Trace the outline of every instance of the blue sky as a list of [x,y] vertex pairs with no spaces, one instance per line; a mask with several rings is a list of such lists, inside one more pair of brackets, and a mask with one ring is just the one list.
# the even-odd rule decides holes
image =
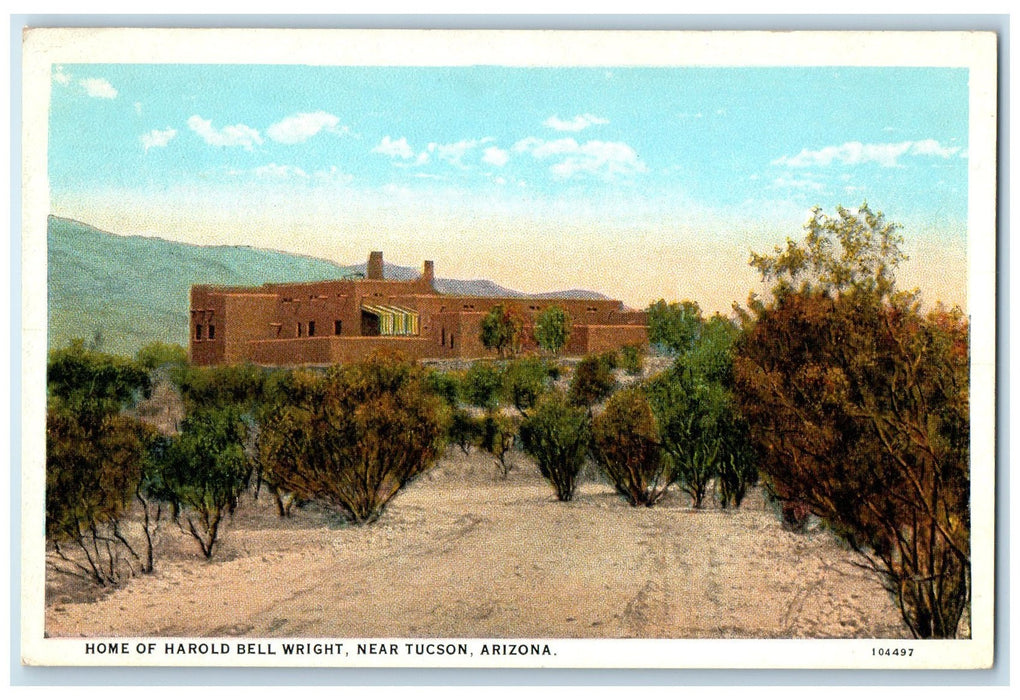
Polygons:
[[755,281],[747,256],[797,235],[810,207],[856,206],[865,200],[903,225],[914,267],[903,270],[907,281],[929,289],[929,296],[963,303],[967,213],[968,77],[965,69],[887,68],[513,68],[505,67],[427,68],[218,65],[63,64],[53,69],[49,140],[49,170],[52,210],[118,233],[150,235],[196,243],[255,245],[305,253],[346,263],[362,260],[370,249],[383,249],[390,261],[412,265],[435,258],[440,276],[486,277],[526,292],[588,286],[640,307],[657,298],[695,298],[706,308],[723,310],[743,299]]

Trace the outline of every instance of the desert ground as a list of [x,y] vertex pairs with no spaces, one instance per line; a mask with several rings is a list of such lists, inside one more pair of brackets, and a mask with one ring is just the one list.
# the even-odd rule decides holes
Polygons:
[[786,532],[757,488],[738,511],[723,511],[713,504],[695,511],[678,491],[652,508],[631,508],[608,485],[588,479],[570,503],[559,503],[532,463],[521,455],[508,478],[500,477],[488,454],[450,449],[436,468],[399,493],[376,524],[351,528],[312,505],[285,519],[278,518],[270,495],[245,499],[224,531],[213,560],[205,561],[194,541],[167,522],[160,531],[155,573],[131,577],[124,586],[103,592],[62,575],[48,573],[45,630],[49,637],[134,636],[620,638],[909,638],[893,601],[875,575],[854,565],[855,557],[820,526],[802,534]]

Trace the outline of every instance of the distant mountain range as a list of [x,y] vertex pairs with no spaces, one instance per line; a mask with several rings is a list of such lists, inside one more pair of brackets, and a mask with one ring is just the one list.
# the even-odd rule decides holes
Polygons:
[[[50,216],[48,220],[48,295],[49,348],[62,347],[74,338],[82,338],[107,352],[130,355],[153,341],[188,345],[190,285],[197,284],[254,286],[270,282],[293,282],[335,279],[365,271],[365,263],[343,266],[312,257],[241,246],[200,246],[147,237],[115,235],[71,219]],[[461,295],[530,298],[607,298],[598,293],[581,289],[530,295],[505,288],[488,280],[435,279],[434,285],[438,292]],[[389,279],[416,279],[421,272],[414,268],[385,264],[384,276]]]

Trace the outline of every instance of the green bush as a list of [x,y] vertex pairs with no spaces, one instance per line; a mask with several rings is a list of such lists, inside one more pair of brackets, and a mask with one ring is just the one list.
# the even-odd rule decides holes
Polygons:
[[467,410],[460,408],[455,408],[452,412],[449,433],[450,442],[458,446],[465,455],[470,454],[470,448],[480,442],[482,434],[482,425],[480,420],[474,416]]
[[572,323],[568,314],[560,307],[553,305],[543,310],[537,315],[534,326],[534,337],[538,346],[556,356],[566,345],[572,330]]
[[512,417],[493,412],[488,412],[481,421],[479,446],[493,457],[502,477],[507,478],[515,465],[512,458],[512,452],[518,432],[519,420]]
[[463,382],[463,398],[469,404],[490,411],[494,410],[499,407],[502,391],[502,378],[499,369],[494,365],[488,362],[475,362],[466,372]]
[[551,382],[551,376],[555,371],[549,363],[542,359],[533,357],[513,360],[507,363],[502,370],[500,380],[502,394],[507,403],[515,407],[522,416],[526,416],[528,411],[533,407],[541,395],[548,390]]
[[180,345],[154,342],[143,347],[136,353],[135,360],[142,366],[151,371],[159,368],[170,367],[183,367],[189,363],[188,351]]
[[194,413],[183,421],[179,435],[173,437],[164,454],[162,481],[167,493],[172,497],[173,515],[182,530],[194,538],[207,559],[212,557],[224,518],[234,512],[240,496],[247,487],[251,473],[251,464],[244,451],[249,429],[236,408],[215,408]]
[[613,371],[616,365],[615,354],[604,354],[602,355],[590,355],[583,358],[576,367],[569,389],[568,398],[572,405],[577,406],[591,407],[609,397],[618,386]]
[[354,524],[376,521],[395,494],[414,478],[431,468],[441,453],[450,418],[448,406],[429,389],[425,371],[418,364],[380,356],[359,364],[331,368],[321,375],[302,374],[289,399],[280,403],[268,417],[259,435],[259,452],[272,481],[301,498],[319,502],[338,511]]
[[591,428],[589,415],[585,410],[570,405],[562,393],[556,392],[542,398],[519,428],[524,450],[535,459],[543,477],[553,485],[558,501],[571,501],[589,448],[591,439]]
[[668,462],[662,459],[656,420],[643,390],[636,387],[619,391],[609,399],[603,412],[594,418],[592,426],[594,458],[620,494],[624,495],[632,506],[651,506],[662,497],[671,483],[673,472]]
[[642,374],[644,364],[644,351],[640,346],[634,345],[624,345],[620,351],[620,366],[628,375],[635,376]]

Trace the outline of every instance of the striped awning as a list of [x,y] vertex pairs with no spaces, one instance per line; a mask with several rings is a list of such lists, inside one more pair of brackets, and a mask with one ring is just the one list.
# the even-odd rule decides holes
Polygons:
[[419,314],[415,311],[399,307],[387,305],[366,305],[361,306],[362,311],[376,316],[379,320],[380,335],[419,335]]

